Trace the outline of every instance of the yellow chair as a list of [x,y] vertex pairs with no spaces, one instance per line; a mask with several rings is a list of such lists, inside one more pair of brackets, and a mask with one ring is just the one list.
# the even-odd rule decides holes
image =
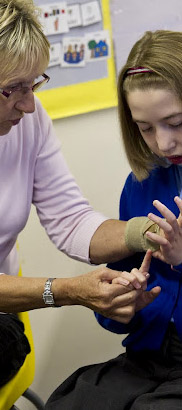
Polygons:
[[[35,408],[40,410],[44,410],[45,406],[41,398],[29,388],[33,381],[35,372],[35,354],[34,350],[33,339],[29,317],[28,312],[22,312],[18,314],[19,319],[24,323],[25,329],[25,333],[30,343],[31,351],[27,356],[22,366],[16,375],[6,384],[0,388],[0,410],[19,410],[14,403],[22,396],[23,396],[34,404]],[[21,272],[19,274],[21,277]]]

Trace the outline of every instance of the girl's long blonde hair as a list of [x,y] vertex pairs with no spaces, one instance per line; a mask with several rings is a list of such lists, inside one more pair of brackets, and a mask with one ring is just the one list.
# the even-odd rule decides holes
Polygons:
[[[182,100],[182,33],[178,32],[163,30],[159,30],[154,32],[147,31],[144,35],[133,47],[129,55],[126,63],[119,74],[118,83],[118,103],[119,117],[124,145],[130,165],[137,179],[140,181],[146,178],[149,174],[150,170],[164,162],[151,152],[141,135],[137,125],[133,122],[130,110],[127,103],[127,95],[130,91],[137,90],[158,89],[168,89],[174,92],[181,102]],[[145,67],[153,71],[149,72],[127,76],[127,70],[134,67]]]

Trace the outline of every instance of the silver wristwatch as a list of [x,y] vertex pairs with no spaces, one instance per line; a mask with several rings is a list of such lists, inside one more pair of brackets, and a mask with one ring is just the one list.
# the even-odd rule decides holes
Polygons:
[[45,305],[54,307],[55,305],[54,296],[52,290],[51,292],[52,283],[55,278],[50,278],[46,280],[44,288],[44,291],[42,295]]

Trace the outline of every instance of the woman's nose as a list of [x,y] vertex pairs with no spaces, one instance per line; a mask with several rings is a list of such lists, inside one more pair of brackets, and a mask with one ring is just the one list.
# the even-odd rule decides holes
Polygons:
[[33,113],[35,110],[35,104],[34,95],[32,91],[33,90],[28,90],[26,93],[22,93],[21,96],[15,104],[15,107],[16,109],[25,113]]

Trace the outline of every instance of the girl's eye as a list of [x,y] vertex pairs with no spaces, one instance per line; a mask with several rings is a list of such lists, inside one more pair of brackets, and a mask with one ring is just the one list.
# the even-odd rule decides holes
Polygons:
[[152,129],[152,127],[148,127],[147,129],[141,129],[141,132],[145,133],[146,132],[150,132]]
[[152,126],[148,125],[148,127],[143,129],[141,125],[140,124],[136,122],[136,123],[138,127],[140,132],[143,133],[151,132],[152,130]]

